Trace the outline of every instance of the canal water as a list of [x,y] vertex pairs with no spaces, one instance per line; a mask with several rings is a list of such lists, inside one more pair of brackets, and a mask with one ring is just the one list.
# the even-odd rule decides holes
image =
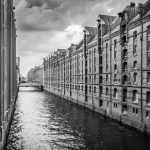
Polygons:
[[119,125],[118,123],[110,121],[109,119],[104,119],[104,117],[100,115],[94,114],[90,111],[82,108],[68,101],[48,93],[44,92],[37,91],[36,88],[27,87],[25,88],[22,87],[19,92],[18,99],[16,104],[16,108],[9,135],[7,143],[7,150],[150,150],[150,139],[145,137],[141,134],[129,129]]

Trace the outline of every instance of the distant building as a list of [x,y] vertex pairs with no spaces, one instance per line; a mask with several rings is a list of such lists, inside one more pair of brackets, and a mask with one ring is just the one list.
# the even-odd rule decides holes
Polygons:
[[13,4],[13,0],[1,0],[0,3],[0,87],[0,136],[0,149],[3,149],[6,141],[6,137],[10,123],[11,117],[13,110],[16,97],[17,93],[16,64],[16,34],[15,17]]
[[41,64],[40,66],[36,66],[33,68],[29,70],[31,71],[29,71],[27,76],[28,80],[28,82],[32,82],[37,83],[43,85],[43,72],[44,74],[43,70],[43,66]]
[[102,114],[106,115],[119,121],[139,129],[150,133],[150,60],[150,0],[146,2],[147,3],[135,5],[135,3],[131,3],[128,5],[116,16],[98,15],[97,28],[91,27],[85,27],[83,40],[77,45],[72,44],[67,50],[59,50],[55,52],[50,56],[44,59],[43,66],[44,64],[44,86],[45,90],[65,98],[82,105]]

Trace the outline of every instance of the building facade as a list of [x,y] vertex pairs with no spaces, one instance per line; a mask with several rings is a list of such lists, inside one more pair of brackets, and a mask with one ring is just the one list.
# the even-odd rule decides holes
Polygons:
[[13,9],[14,9],[13,4],[13,0],[1,0],[0,3],[0,149],[3,149],[5,143],[7,131],[8,131],[9,126],[14,105],[17,93],[16,71],[16,32],[15,21],[15,17]]
[[16,70],[17,82],[18,86],[20,83],[21,76],[20,73],[20,57],[16,57]]
[[60,49],[44,59],[43,63],[44,69],[44,89],[49,92],[53,93],[97,112],[110,117],[130,126],[132,126],[142,131],[150,133],[150,0],[145,3],[136,5],[136,4],[132,2],[128,5],[116,16],[98,15],[97,23],[97,27],[85,27],[82,41],[78,45],[72,44],[67,50]]

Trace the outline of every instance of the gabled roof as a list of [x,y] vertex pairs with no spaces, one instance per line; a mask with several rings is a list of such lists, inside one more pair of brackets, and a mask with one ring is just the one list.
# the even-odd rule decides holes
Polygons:
[[79,49],[83,44],[83,38],[79,43],[79,45],[78,43],[76,48]]
[[150,12],[150,0],[149,0],[143,4],[144,6],[144,14],[146,14],[149,10]]
[[95,27],[93,27],[85,26],[85,30],[87,31],[89,35],[94,36],[95,36],[97,32],[97,28]]

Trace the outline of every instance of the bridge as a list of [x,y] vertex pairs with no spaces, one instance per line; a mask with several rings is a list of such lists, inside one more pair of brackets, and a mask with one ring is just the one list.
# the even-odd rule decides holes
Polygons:
[[27,83],[22,83],[17,86],[20,87],[36,87],[42,90],[40,91],[43,91],[43,84],[39,83],[29,82]]

